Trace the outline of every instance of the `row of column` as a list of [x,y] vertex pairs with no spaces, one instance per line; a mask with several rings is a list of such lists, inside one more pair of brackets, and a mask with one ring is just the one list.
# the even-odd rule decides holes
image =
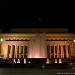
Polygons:
[[7,52],[8,50],[7,54],[7,58],[26,58],[27,56],[27,50],[28,46],[18,45],[8,45],[8,48]]
[[[47,49],[47,58],[69,58],[71,53],[70,52],[70,45],[64,45],[50,46],[48,44]],[[23,45],[25,46],[21,45],[8,45],[8,49],[7,52],[8,50],[7,54],[7,58],[27,58],[27,54],[28,46]]]
[[48,45],[47,48],[47,57],[50,58],[69,58],[71,53],[70,52],[70,45],[63,45],[51,46]]

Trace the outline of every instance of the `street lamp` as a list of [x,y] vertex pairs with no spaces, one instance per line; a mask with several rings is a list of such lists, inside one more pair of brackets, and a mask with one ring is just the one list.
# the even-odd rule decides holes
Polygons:
[[75,38],[73,41],[75,42]]
[[3,42],[4,41],[3,38],[0,38],[0,42]]

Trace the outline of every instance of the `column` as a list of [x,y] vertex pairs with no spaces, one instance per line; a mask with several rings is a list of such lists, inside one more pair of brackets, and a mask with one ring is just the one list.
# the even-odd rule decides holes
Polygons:
[[13,45],[13,56],[15,59],[15,45]]
[[14,58],[15,52],[15,47],[16,46],[12,45],[12,58]]
[[7,50],[8,48],[7,53],[7,57],[8,59],[11,58],[10,52],[11,48],[11,46],[9,45],[6,46],[8,47]]
[[7,60],[9,57],[9,45],[7,45],[8,49],[7,47]]
[[20,45],[20,59],[22,55],[22,45]]
[[1,42],[0,44],[0,59],[1,57]]
[[21,58],[21,45],[19,45],[19,58]]
[[64,57],[64,52],[63,45],[61,45],[61,55],[63,59]]
[[59,58],[59,45],[57,45],[57,58]]
[[54,59],[55,57],[55,45],[54,47]]
[[19,49],[18,47],[18,58],[20,58],[20,45],[18,45]]
[[50,59],[51,57],[51,46],[49,46],[50,52]]
[[71,56],[71,45],[69,45],[69,59]]
[[23,59],[24,57],[24,44],[23,46]]
[[66,58],[68,58],[68,48],[66,44]]
[[23,51],[24,57],[25,59],[25,45],[24,46],[23,50],[24,49]]
[[9,56],[10,59],[11,57],[11,46],[10,44]]
[[17,58],[19,58],[19,44],[17,47]]
[[63,58],[63,46],[61,44],[61,58]]
[[12,46],[11,44],[10,53],[10,58],[12,58]]
[[24,51],[24,46],[22,44],[21,49],[22,58],[24,58],[24,54],[22,53],[24,53],[23,49]]
[[27,45],[26,50],[25,53],[26,51],[25,55],[27,52],[26,58],[28,55],[29,48],[28,50],[27,46],[28,47]]
[[15,45],[15,58],[17,58],[17,45]]
[[47,58],[50,58],[50,47],[51,46],[47,45]]
[[14,58],[16,58],[16,53],[15,44],[14,47]]
[[18,45],[16,45],[16,58],[19,58],[17,57],[18,53],[17,55],[18,49]]
[[11,44],[11,59],[13,56],[13,49]]
[[[64,57],[64,47],[63,49],[63,59]],[[63,46],[62,45],[62,47],[63,47]]]

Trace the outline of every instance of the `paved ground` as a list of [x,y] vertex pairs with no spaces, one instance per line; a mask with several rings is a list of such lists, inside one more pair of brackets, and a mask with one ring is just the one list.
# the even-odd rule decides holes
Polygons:
[[0,68],[0,75],[75,75],[75,69],[33,69],[27,68],[29,69],[23,68]]

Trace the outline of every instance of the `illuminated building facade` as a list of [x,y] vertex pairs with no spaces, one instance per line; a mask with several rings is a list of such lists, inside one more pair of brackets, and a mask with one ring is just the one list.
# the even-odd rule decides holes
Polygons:
[[63,59],[68,59],[72,57],[70,56],[75,56],[75,39],[74,41],[75,37],[75,34],[71,33],[68,33],[68,29],[66,28],[50,28],[44,29],[40,28],[42,29],[11,29],[11,33],[0,33],[0,58],[5,59],[12,59],[13,57],[14,61],[14,63],[16,58],[19,64],[20,60],[18,60],[22,58],[24,59],[24,63],[26,63],[26,59],[31,58],[45,58],[47,59],[47,63],[53,63],[51,62],[58,63],[62,63],[63,61]]

